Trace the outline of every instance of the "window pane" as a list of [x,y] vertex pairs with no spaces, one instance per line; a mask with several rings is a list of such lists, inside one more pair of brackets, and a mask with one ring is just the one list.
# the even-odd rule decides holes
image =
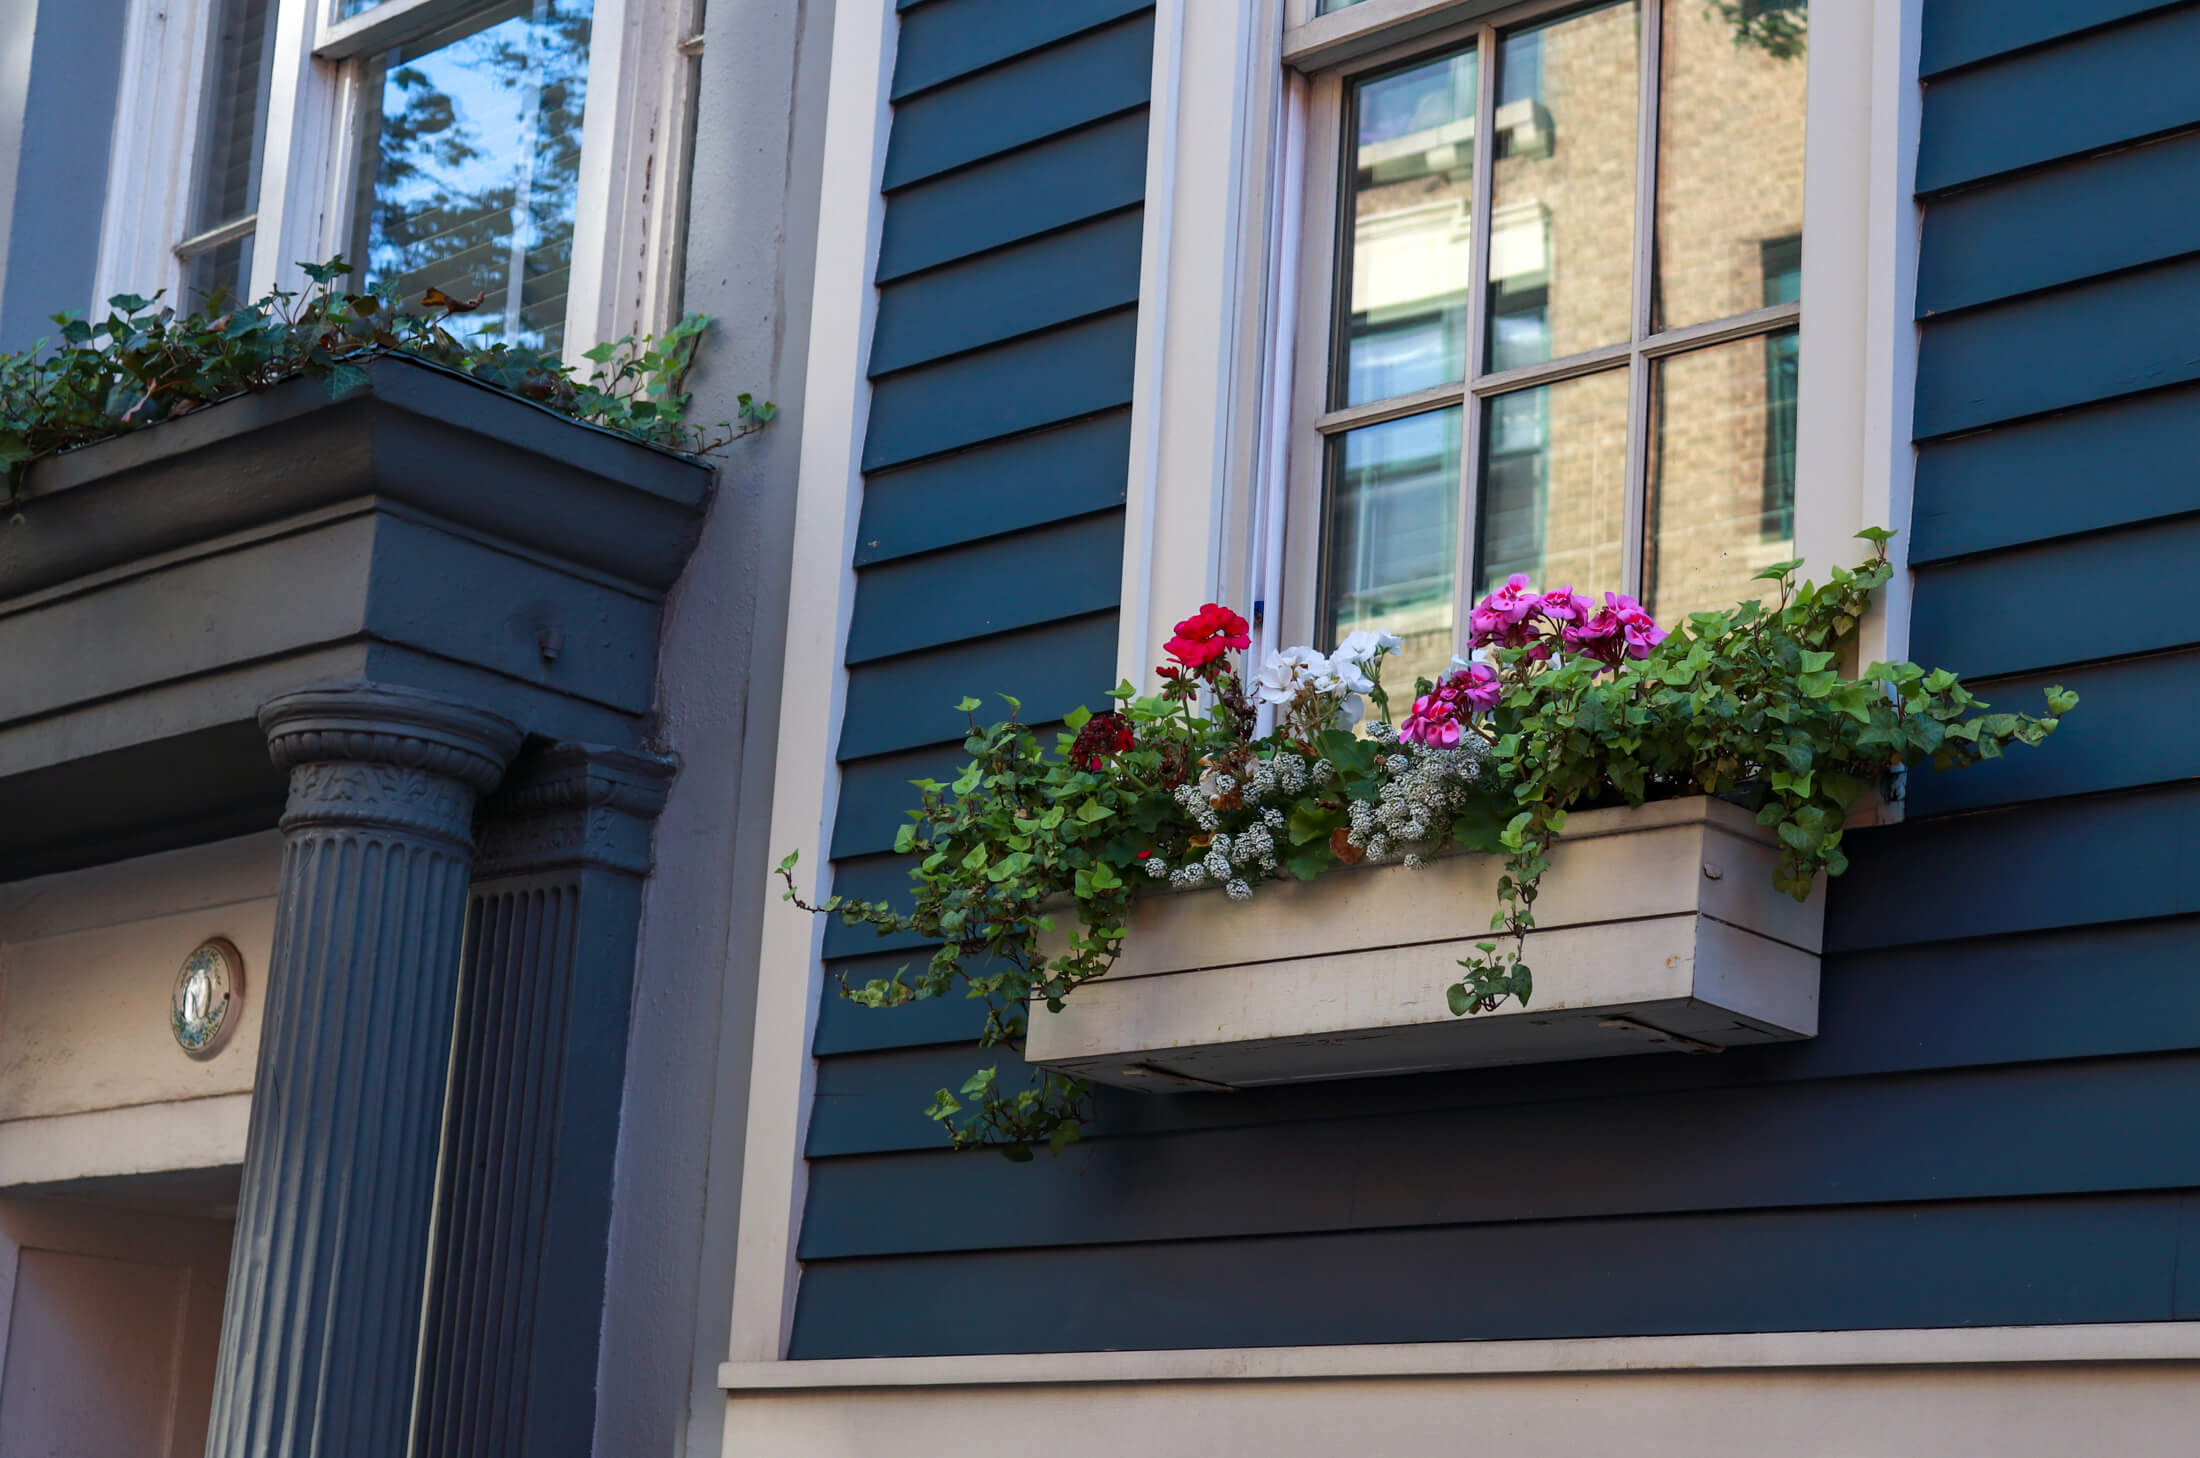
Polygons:
[[1357,628],[1384,628],[1403,638],[1402,660],[1385,675],[1391,685],[1410,685],[1415,676],[1432,676],[1453,654],[1454,566],[1461,457],[1462,407],[1455,406],[1352,431],[1330,444],[1330,497],[1326,522],[1323,629],[1328,645]]
[[1765,584],[1750,581],[1757,570],[1793,557],[1797,334],[1789,329],[1659,361],[1653,381],[1644,601],[1666,622],[1678,621],[1690,612],[1719,610],[1762,594]]
[[456,331],[554,351],[563,341],[593,0],[534,0],[498,7],[465,34],[446,33],[374,59],[366,73],[367,110],[355,251],[375,283],[394,286],[409,304],[432,286],[455,298],[483,300],[477,311],[451,322]]
[[1623,368],[1491,398],[1484,405],[1484,462],[1477,541],[1476,595],[1482,595],[1514,573],[1527,573],[1539,588],[1569,585],[1592,595],[1623,587],[1627,464],[1628,371]]
[[1765,269],[1769,243],[1795,244],[1779,256],[1798,270],[1803,201],[1806,10],[1805,0],[1730,0],[1710,6],[1698,0],[1666,0],[1661,62],[1656,313],[1658,329],[1686,327],[1794,299],[1795,292],[1778,293],[1774,276]]
[[1621,0],[1536,27],[1509,33],[1500,40],[1493,191],[1489,367],[1494,373],[1630,339],[1640,51],[1640,0]]
[[251,213],[256,205],[272,54],[269,33],[275,7],[267,0],[222,0],[215,13],[191,229],[197,233]]
[[248,295],[253,251],[253,236],[249,233],[240,238],[234,239],[193,255],[183,263],[183,289],[187,307],[196,307],[203,301],[210,304],[222,297],[240,301]]
[[1352,112],[1355,171],[1351,187],[1350,312],[1345,331],[1345,375],[1337,404],[1358,404],[1464,379],[1472,249],[1473,168],[1478,56],[1470,50],[1357,85]]
[[[1325,14],[1337,12],[1363,2],[1360,0],[1321,0],[1316,13]],[[369,4],[374,0],[368,0]]]

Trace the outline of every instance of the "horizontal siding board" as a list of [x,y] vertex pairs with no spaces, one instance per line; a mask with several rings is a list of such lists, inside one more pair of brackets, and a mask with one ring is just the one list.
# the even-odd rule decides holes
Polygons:
[[1124,523],[1121,512],[1112,512],[860,569],[845,658],[850,665],[1115,608],[1121,596]]
[[951,781],[970,757],[959,742],[843,765],[831,854],[838,858],[890,851],[899,828],[910,823],[908,812],[917,806],[919,795],[910,782],[921,779]]
[[1130,412],[1125,408],[1035,433],[986,443],[952,455],[870,476],[866,482],[855,561],[859,567],[1121,506],[1125,501],[1128,477]]
[[[1953,195],[1932,205],[1922,230],[1917,307],[1920,317],[1940,314],[2200,252],[2200,132],[2189,133]],[[2084,218],[2084,226],[2068,226],[2071,218]]]
[[[790,1356],[816,1358],[1019,1351],[1203,1348],[1760,1331],[2019,1325],[2167,1320],[2190,1314],[2176,1276],[2197,1222],[2189,1195],[2145,1194],[1417,1229],[1245,1240],[818,1262],[806,1266]],[[984,1320],[960,1319],[982,1292]]]
[[1151,10],[1152,0],[1047,0],[1042,5],[1029,0],[933,0],[921,10],[904,18],[900,28],[891,96],[897,102],[930,88],[1125,17]]
[[[2098,659],[2175,649],[2200,642],[2200,615],[2191,619],[2136,600],[2129,611],[2064,610],[2072,592],[2090,584],[2151,584],[2156,593],[2188,580],[2200,558],[2200,516],[2185,517],[1941,563],[1915,573],[1910,632],[1911,654],[1918,660],[1974,678],[2010,676]],[[2004,705],[2038,712],[2038,703]]]
[[2200,6],[2158,12],[2127,24],[2095,31],[1936,81],[1926,87],[1921,123],[1916,188],[1923,194],[2200,124],[2200,68],[2192,60],[2200,51]]
[[932,456],[988,440],[1128,405],[1136,340],[1136,310],[1124,311],[893,376],[874,386],[863,468],[871,470]]
[[1026,722],[1044,723],[1063,718],[1077,706],[1102,706],[1115,680],[1116,615],[1110,612],[977,642],[960,644],[851,668],[839,758],[849,760],[960,741],[967,734],[969,716],[954,707],[966,695],[984,700],[986,716],[1002,713],[1001,694],[1020,699]]
[[1922,440],[2200,379],[2200,332],[2190,325],[2200,314],[2200,259],[2147,269],[1932,322],[1924,328],[1920,348],[1914,434]]
[[1428,1111],[1377,1122],[1340,1120],[1213,1130],[1159,1141],[1098,1140],[1022,1169],[1002,1159],[967,1160],[949,1152],[816,1162],[799,1256],[804,1261],[986,1249],[1206,1239],[1447,1224],[1483,1224],[1752,1209],[2200,1187],[2200,1054],[2174,1057],[1694,1091],[1626,1100],[1562,1100],[1468,1122],[1449,1111]]
[[1135,208],[1025,244],[1000,250],[891,284],[881,292],[869,368],[872,378],[1138,303],[1143,211]]
[[1926,77],[2035,46],[2106,24],[2184,4],[2187,0],[1932,0],[1923,7],[1920,71]]
[[1845,839],[1852,864],[1829,911],[1825,940],[1829,951],[1846,951],[2059,927],[2086,926],[2200,913],[2200,786],[2188,783],[2144,791],[2029,803],[2015,807],[1854,833]]
[[1097,124],[895,193],[887,200],[876,280],[881,283],[1142,204],[1145,178],[1147,117],[1143,110]]
[[[924,971],[928,955],[913,950],[844,958],[833,963],[825,983],[812,1050],[819,1059],[886,1049],[948,1044],[974,1044],[984,1029],[985,1004],[964,996],[961,991],[892,1008],[867,1008],[842,997],[839,978],[845,977],[853,987],[874,979],[891,979],[899,969],[908,968],[904,981],[913,983]],[[993,964],[982,960],[972,966],[982,976]],[[935,1125],[931,1141],[938,1144],[940,1136]],[[953,1080],[958,1086],[967,1072]]]
[[897,105],[883,172],[883,186],[887,192],[1144,105],[1150,92],[1154,25],[1150,11],[1021,57]]
[[[1795,1082],[2068,1059],[2128,1057],[2200,1047],[2200,919],[2189,918],[2072,929],[1846,954],[1825,962],[1819,1037],[1795,1043],[1734,1050],[1715,1058],[1660,1055],[1268,1088],[1227,1095],[1140,1095],[1100,1089],[1094,1140],[1256,1124],[1386,1120],[1433,1110],[1472,1111],[1574,1100],[1627,1101],[1690,1090],[1769,1087]],[[808,1153],[817,1158],[940,1148],[941,1135],[920,1112],[933,1088],[955,1084],[995,1055],[912,1037],[903,1051],[882,1032],[867,1039],[868,1054],[822,1063]],[[2115,967],[2115,995],[2071,997],[2072,967]]]
[[2038,712],[2042,689],[2057,682],[2081,694],[2081,704],[2044,744],[1952,774],[1913,773],[1908,782],[1908,814],[1915,816],[1946,814],[2039,799],[2135,788],[2200,776],[2200,733],[2134,732],[2135,724],[2200,722],[2200,650],[2077,666],[2060,673],[1972,683],[1971,688],[1996,708]]
[[1918,451],[1910,547],[1912,566],[2059,537],[2135,524],[2200,510],[2200,387],[2183,387],[2115,401],[1925,445]]

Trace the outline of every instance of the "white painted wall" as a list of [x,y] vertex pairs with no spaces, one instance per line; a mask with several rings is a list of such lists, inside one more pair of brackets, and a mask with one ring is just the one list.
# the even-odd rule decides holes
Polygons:
[[[269,833],[0,886],[0,1185],[240,1163],[258,1044],[280,864],[280,837]],[[207,1061],[185,1055],[169,1031],[173,981],[188,952],[213,935],[235,942],[245,962],[242,1020],[223,1050]]]
[[726,1407],[715,1371],[726,1355],[759,938],[757,912],[772,853],[769,834],[803,403],[833,0],[712,0],[704,49],[690,198],[684,306],[717,319],[693,381],[695,419],[731,419],[736,394],[750,390],[780,406],[778,421],[722,458],[717,497],[685,576],[673,595],[661,648],[658,743],[682,763],[655,837],[655,871],[647,892],[616,1181],[595,1451],[619,1456],[716,1453]]

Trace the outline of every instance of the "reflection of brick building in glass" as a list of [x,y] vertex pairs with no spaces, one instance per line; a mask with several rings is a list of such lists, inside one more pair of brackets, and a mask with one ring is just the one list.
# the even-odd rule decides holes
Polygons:
[[[1500,49],[1499,104],[1534,109],[1535,123],[1500,132],[1495,170],[1489,362],[1495,372],[1628,342],[1633,298],[1640,7],[1621,2],[1506,37]],[[1664,10],[1654,330],[1692,326],[1795,300],[1799,278],[1804,63],[1740,40],[1726,15],[1695,0],[1669,0]],[[1645,587],[1667,616],[1731,604],[1761,566],[1790,555],[1795,346],[1791,333],[1723,345],[1658,365],[1651,392]],[[1620,583],[1626,516],[1626,375],[1534,387],[1488,402],[1479,589],[1515,570],[1600,588]]]

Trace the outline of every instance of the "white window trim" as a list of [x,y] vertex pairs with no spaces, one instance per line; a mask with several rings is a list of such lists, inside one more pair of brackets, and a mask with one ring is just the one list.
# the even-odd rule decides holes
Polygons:
[[103,317],[108,298],[131,291],[148,297],[164,289],[172,300],[179,295],[184,272],[174,250],[189,226],[208,39],[214,0],[133,0],[126,15],[117,110],[92,296],[84,305],[91,318]]
[[[805,858],[797,880],[818,900],[832,893],[829,847],[842,780],[836,757],[849,682],[843,652],[855,594],[854,556],[863,492],[862,460],[872,397],[866,366],[879,299],[875,279],[884,219],[883,175],[892,111],[889,96],[900,26],[893,0],[837,0],[834,16],[794,534],[770,837],[773,848],[800,848]],[[800,1271],[794,1252],[808,1187],[805,1149],[815,1083],[814,1034],[822,977],[824,918],[798,914],[782,904],[776,882],[758,889],[759,966],[740,1190],[729,1355],[735,1361],[774,1362],[786,1356]]]
[[[1286,203],[1269,185],[1306,91],[1282,67],[1287,49],[1307,46],[1311,26],[1285,30],[1284,0],[1158,0],[1140,329],[1137,345],[1119,671],[1144,683],[1178,604],[1251,600],[1254,484],[1284,424],[1258,408],[1263,390],[1292,375],[1288,353],[1269,359],[1264,341],[1290,335],[1288,293],[1269,281],[1296,278]],[[1846,158],[1845,167],[1813,166],[1805,206],[1816,222],[1803,285],[1813,361],[1834,380],[1810,384],[1799,429],[1798,539],[1810,565],[1854,560],[1853,530],[1884,521],[1906,526],[1911,458],[1908,394],[1913,384],[1917,0],[1872,0],[1824,7],[1812,45],[1848,59],[1811,74],[1807,145]],[[841,784],[836,755],[848,678],[841,656],[854,595],[853,553],[870,391],[867,375],[897,19],[893,0],[839,0],[834,31],[809,358],[771,844],[805,853],[800,881],[815,898],[831,894],[828,846]],[[897,1358],[854,1364],[785,1361],[801,1268],[793,1253],[804,1210],[823,930],[819,919],[790,914],[773,885],[753,892],[761,941],[725,1386],[747,1393],[807,1383],[863,1387],[907,1381],[1062,1383],[1118,1363],[1141,1373],[1176,1362],[1190,1376],[1261,1374],[1273,1350],[953,1359]],[[1908,614],[1900,570],[1884,609],[1865,629],[1866,654],[1903,652]],[[1798,1337],[1776,1333],[1716,1338],[1740,1365],[1778,1365]],[[1450,21],[1502,8],[1483,0],[1365,0],[1370,15],[1405,9]],[[1419,1352],[1451,1364],[1524,1344],[1467,1343],[1435,1347],[1301,1349],[1328,1353]],[[2027,1360],[2080,1360],[2099,1327],[2029,1329],[2071,1336]],[[1929,1333],[1842,1333],[1857,1344],[1935,1341]],[[1572,1363],[1589,1347],[1561,1342],[1540,1346]],[[1869,148],[1854,148],[1858,117],[1869,117]],[[1359,1357],[1326,1360],[1341,1374]]]
[[[1280,36],[1271,19],[1280,0],[1240,0],[1191,11],[1183,44],[1213,51],[1228,28],[1249,29],[1270,59],[1247,68],[1184,68],[1203,82],[1169,108],[1234,118],[1232,125],[1158,127],[1167,72],[1156,55],[1156,134],[1149,171],[1147,275],[1135,393],[1119,674],[1150,688],[1169,620],[1209,599],[1265,607],[1261,648],[1311,631],[1311,606],[1287,614],[1279,601],[1311,604],[1303,584],[1315,556],[1309,533],[1284,531],[1282,593],[1273,566],[1279,549],[1268,503],[1287,490],[1285,472],[1315,469],[1312,421],[1319,407],[1302,382],[1313,371],[1288,365],[1293,324],[1327,316],[1327,274],[1283,259],[1284,248],[1325,257],[1323,242],[1291,228],[1269,178],[1291,188],[1337,146],[1312,123],[1311,85],[1263,86],[1276,67],[1319,69],[1521,8],[1517,0],[1371,0],[1328,16],[1313,17],[1311,0],[1286,0]],[[1853,533],[1871,525],[1908,526],[1913,459],[1909,430],[1916,350],[1914,302],[1917,0],[1872,0],[1815,7],[1807,101],[1801,393],[1798,410],[1796,552],[1812,576],[1865,554]],[[1907,655],[1906,530],[1892,546],[1897,574],[1861,632],[1863,660]],[[1242,378],[1248,337],[1268,368],[1269,389],[1216,397],[1206,382]],[[1256,329],[1218,328],[1197,304],[1261,300]],[[1213,292],[1243,259],[1267,259],[1265,274],[1224,295]],[[1244,136],[1262,138],[1249,168],[1235,154]],[[1263,441],[1261,451],[1226,449],[1242,438]],[[1869,146],[1858,148],[1859,118],[1868,118]],[[1282,154],[1297,145],[1306,155],[1297,168]],[[1297,377],[1292,398],[1274,385]]]
[[[572,362],[600,340],[661,330],[677,316],[684,173],[696,51],[696,0],[595,0],[565,351]],[[358,150],[360,58],[464,13],[481,0],[392,0],[346,20],[335,20],[336,0],[279,0],[250,291],[305,287],[301,265],[350,251],[353,160]],[[179,295],[184,272],[174,252],[189,218],[212,0],[134,0],[125,41],[121,95],[92,307],[124,291]]]

